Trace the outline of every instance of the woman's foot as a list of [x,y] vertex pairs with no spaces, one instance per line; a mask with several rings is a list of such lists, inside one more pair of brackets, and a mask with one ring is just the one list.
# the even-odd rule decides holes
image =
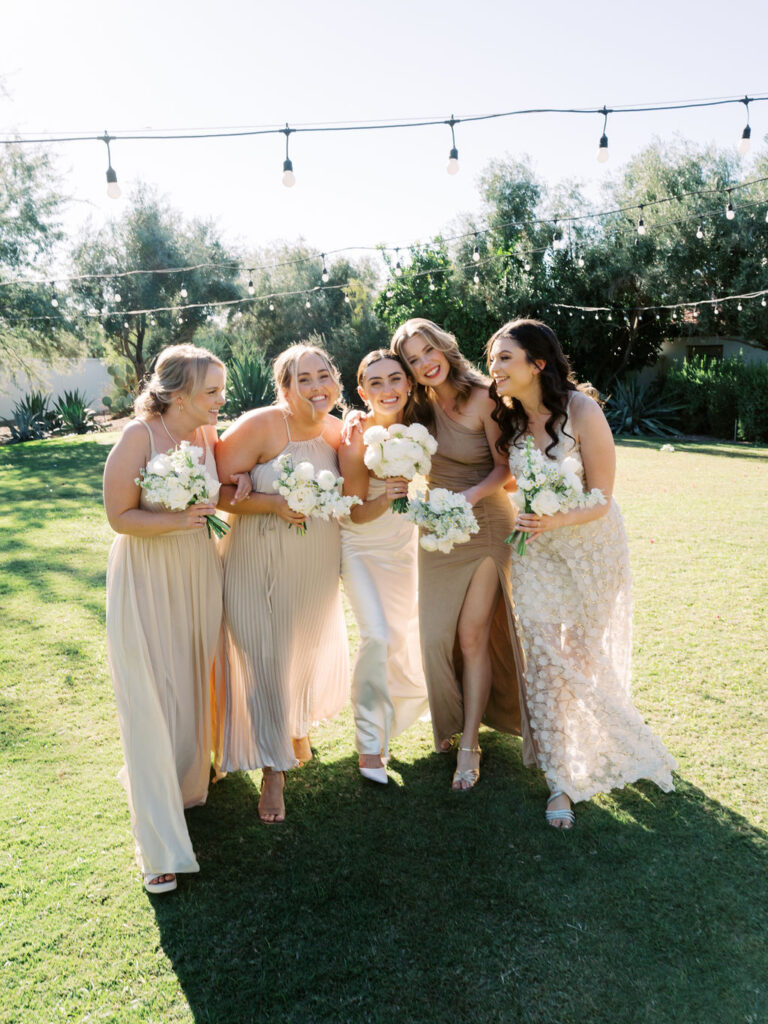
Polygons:
[[359,768],[362,776],[368,780],[382,784],[388,784],[388,778],[384,762],[382,756],[378,754],[374,755],[361,754],[359,757]]
[[457,767],[453,777],[452,786],[453,791],[461,791],[471,789],[477,784],[480,774],[480,761],[481,751],[479,747],[471,747],[459,746],[457,757]]
[[438,753],[449,753],[455,747],[457,736],[455,735],[441,740],[438,746]]
[[292,739],[294,754],[300,766],[313,759],[313,753],[311,748],[309,735]]
[[154,874],[146,871],[143,875],[143,883],[145,890],[151,894],[158,894],[176,890],[177,886],[177,882],[175,874],[171,873],[166,873]]
[[258,812],[260,820],[267,824],[277,824],[285,821],[285,807],[283,795],[285,777],[285,773],[281,771],[275,771],[270,768],[264,768],[262,778],[261,793],[258,805]]
[[548,824],[554,828],[567,830],[572,828],[575,821],[575,817],[570,798],[563,791],[557,791],[550,794],[545,812],[545,818]]

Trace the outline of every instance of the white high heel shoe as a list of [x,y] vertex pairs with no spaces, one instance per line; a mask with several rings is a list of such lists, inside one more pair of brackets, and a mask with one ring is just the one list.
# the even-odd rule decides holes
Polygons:
[[385,766],[380,767],[374,767],[374,768],[359,766],[359,770],[363,778],[379,784],[388,784],[388,777]]

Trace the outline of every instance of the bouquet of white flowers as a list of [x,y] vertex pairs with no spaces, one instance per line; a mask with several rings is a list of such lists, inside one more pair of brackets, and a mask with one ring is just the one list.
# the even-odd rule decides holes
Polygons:
[[[302,513],[308,518],[317,518],[325,520],[347,516],[354,505],[362,503],[357,496],[342,496],[343,478],[337,476],[329,470],[321,470],[316,474],[313,465],[307,461],[300,462],[295,467],[290,455],[280,455],[277,460],[280,469],[279,478],[273,482],[274,489],[282,496],[293,511]],[[296,527],[300,535],[306,532],[306,527]]]
[[[195,503],[218,500],[219,482],[199,462],[204,450],[183,440],[177,448],[166,453],[155,455],[140,472],[140,477],[135,480],[145,491],[151,500],[170,510],[182,510]],[[209,537],[213,534],[220,539],[230,528],[229,524],[214,514],[205,516]]]
[[[581,482],[579,461],[568,455],[561,463],[547,459],[535,446],[533,438],[528,436],[525,443],[523,475],[517,477],[518,496],[514,497],[516,504],[521,505],[525,513],[533,513],[540,516],[549,515],[576,508],[587,508],[606,503],[605,497],[597,487],[586,493]],[[518,554],[525,555],[527,533],[518,530],[505,539],[507,543],[514,544]]]
[[408,505],[407,518],[427,532],[420,539],[421,546],[428,551],[450,552],[454,545],[468,542],[472,534],[476,534],[480,529],[470,504],[462,494],[439,488],[429,491],[427,501],[412,499]]
[[[365,431],[363,438],[366,448],[364,456],[365,465],[379,478],[396,477],[403,477],[410,480],[418,474],[427,476],[431,467],[431,456],[437,451],[437,441],[422,424],[405,425],[398,423],[387,428],[374,426]],[[394,500],[391,507],[395,512],[404,513],[408,506],[408,498],[402,497]]]

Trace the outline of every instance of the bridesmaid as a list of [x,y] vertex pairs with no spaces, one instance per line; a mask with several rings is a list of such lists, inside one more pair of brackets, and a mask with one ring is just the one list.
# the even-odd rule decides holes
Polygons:
[[153,376],[135,402],[135,414],[107,459],[104,476],[104,502],[109,523],[117,535],[110,551],[107,574],[107,641],[125,763],[119,777],[127,792],[138,858],[148,893],[163,893],[177,888],[176,874],[199,871],[185,821],[184,808],[205,803],[209,783],[211,738],[209,676],[222,616],[222,570],[215,542],[208,536],[204,516],[214,511],[214,504],[201,503],[180,511],[168,511],[151,503],[135,480],[152,457],[187,440],[202,449],[205,468],[215,477],[216,421],[224,401],[225,367],[211,352],[189,345],[167,347],[158,358]]
[[559,463],[569,456],[586,491],[598,487],[608,500],[605,504],[542,516],[520,511],[514,527],[529,536],[525,555],[512,554],[511,573],[527,659],[527,701],[538,766],[543,770],[550,789],[545,817],[556,828],[572,828],[574,815],[571,804],[644,777],[654,780],[664,792],[673,789],[671,774],[676,762],[644,722],[630,699],[630,673],[632,632],[631,587],[627,539],[621,514],[612,496],[616,456],[611,431],[598,404],[574,384],[567,359],[553,331],[538,320],[519,320],[506,324],[491,339],[487,348],[496,420],[501,427],[498,448],[508,454],[512,471],[523,475],[523,439],[532,437],[539,452]]
[[284,772],[311,756],[308,734],[311,723],[334,715],[344,704],[348,690],[349,660],[339,587],[340,533],[337,521],[308,520],[305,535],[297,531],[305,522],[272,487],[280,472],[275,459],[282,453],[338,475],[337,451],[342,423],[330,414],[342,395],[338,372],[322,349],[297,343],[280,354],[273,365],[277,403],[245,414],[224,433],[215,452],[221,478],[228,479],[233,473],[250,472],[253,484],[251,495],[235,508],[227,503],[233,488],[224,487],[220,506],[236,513],[231,531],[222,543],[227,671],[216,680],[225,690],[217,699],[220,735],[216,745],[216,766],[223,771],[263,769],[259,816],[267,825],[285,821]]
[[513,528],[512,508],[503,487],[511,479],[505,457],[495,448],[500,429],[492,419],[494,404],[489,396],[487,380],[461,355],[455,337],[425,318],[411,318],[393,336],[391,349],[404,360],[413,381],[414,418],[435,433],[439,448],[433,459],[428,485],[461,492],[473,506],[480,529],[466,544],[456,546],[450,553],[419,551],[419,611],[421,642],[436,748],[445,752],[451,749],[453,733],[461,733],[453,790],[471,789],[479,779],[480,752],[478,741],[480,723],[524,737],[524,759],[532,759],[520,689],[524,665],[512,606],[508,572],[510,551],[504,540]]
[[404,731],[426,711],[428,704],[419,648],[417,602],[417,531],[405,517],[391,510],[391,501],[407,495],[408,481],[403,478],[378,479],[365,466],[363,432],[373,425],[384,427],[403,422],[411,388],[405,369],[399,358],[385,349],[368,353],[358,368],[358,392],[369,410],[348,443],[339,449],[340,468],[344,479],[344,493],[357,495],[364,503],[352,509],[350,519],[341,521],[342,583],[358,624],[361,639],[352,677],[352,701],[356,728],[355,739],[361,775],[378,783],[387,783],[384,759],[389,755],[389,739]]

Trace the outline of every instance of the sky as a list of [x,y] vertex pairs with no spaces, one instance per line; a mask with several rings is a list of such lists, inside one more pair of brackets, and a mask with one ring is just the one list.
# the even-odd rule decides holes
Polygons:
[[[304,241],[322,251],[380,244],[403,246],[448,230],[461,214],[479,211],[478,179],[492,159],[529,155],[538,174],[550,183],[576,178],[600,210],[600,185],[655,138],[735,147],[746,119],[742,104],[701,110],[613,115],[608,122],[610,161],[602,166],[595,158],[603,124],[600,115],[535,115],[456,126],[461,172],[449,177],[445,169],[451,142],[448,126],[368,132],[293,135],[289,141],[297,184],[290,190],[280,184],[285,145],[283,135],[203,141],[120,141],[120,134],[147,128],[168,130],[342,123],[431,117],[442,119],[534,107],[591,107],[685,101],[768,93],[768,67],[765,56],[768,4],[750,0],[723,6],[707,0],[650,0],[643,4],[580,2],[519,3],[515,0],[388,0],[285,0],[281,2],[176,0],[71,0],[4,0],[0,41],[0,133],[113,134],[112,159],[124,197],[139,180],[155,186],[185,218],[214,219],[227,243],[244,253],[278,241]],[[100,141],[49,145],[70,201],[66,224],[71,233],[119,215],[126,202],[105,197],[106,146]],[[753,152],[768,133],[767,102],[752,105]]]

